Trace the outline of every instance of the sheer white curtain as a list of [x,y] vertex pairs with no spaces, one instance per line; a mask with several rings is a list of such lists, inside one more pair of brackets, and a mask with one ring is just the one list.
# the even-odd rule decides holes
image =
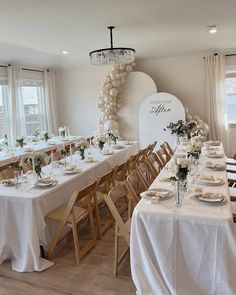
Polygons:
[[52,133],[56,134],[58,129],[58,123],[57,108],[56,97],[55,76],[55,71],[51,70],[47,70],[45,71],[44,72],[44,90],[45,108],[47,127],[47,129]]
[[207,101],[207,108],[209,123],[209,135],[210,139],[223,141],[223,143],[226,154],[228,153],[229,149],[229,142],[228,129],[226,123],[226,108],[225,73],[225,55],[214,55],[205,58],[206,81]]
[[26,131],[25,126],[25,120],[24,105],[21,88],[21,79],[22,71],[21,67],[17,66],[11,66],[8,66],[8,75],[9,97],[11,114],[10,117],[11,118],[10,122],[11,126],[11,138],[13,144],[16,136],[25,135]]

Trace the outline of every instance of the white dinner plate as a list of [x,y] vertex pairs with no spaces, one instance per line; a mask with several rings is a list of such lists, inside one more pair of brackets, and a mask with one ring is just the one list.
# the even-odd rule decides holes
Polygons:
[[221,142],[219,141],[207,141],[206,144],[212,146],[220,146]]
[[225,183],[224,179],[220,178],[214,178],[214,181],[210,180],[198,179],[195,181],[199,184],[201,184],[211,186],[216,186],[223,185]]
[[109,152],[102,152],[102,155],[112,155],[114,153],[111,151]]
[[14,179],[5,179],[4,181],[3,179],[1,183],[5,186],[15,186],[16,184],[16,180]]
[[193,196],[196,201],[201,202],[208,205],[221,205],[226,203],[227,199],[223,194],[210,193],[207,193],[203,194],[194,194],[194,196]]
[[115,149],[123,149],[125,147],[121,145],[113,145],[112,147]]
[[210,158],[223,158],[224,156],[224,154],[207,154],[207,157]]
[[72,170],[64,170],[64,174],[76,174],[81,172],[81,170],[77,168],[76,168]]
[[149,200],[153,197],[158,197],[159,195],[160,199],[161,200],[165,200],[170,198],[174,196],[173,192],[167,189],[159,188],[155,188],[157,189],[151,189],[141,193],[140,195],[142,198],[149,199]]
[[54,186],[58,183],[57,182],[56,180],[50,180],[52,181],[45,183],[41,182],[37,182],[36,181],[35,186],[41,188],[45,188],[49,187]]

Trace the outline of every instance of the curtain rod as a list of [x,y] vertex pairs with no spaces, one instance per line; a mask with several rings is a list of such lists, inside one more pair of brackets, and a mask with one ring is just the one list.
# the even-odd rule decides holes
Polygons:
[[[236,56],[236,54],[227,54],[224,56],[228,57],[232,56]],[[214,53],[214,56],[217,56],[218,54],[219,53]],[[206,57],[203,57],[204,60]]]
[[[43,73],[45,71],[39,70],[26,68],[22,68],[22,70],[32,71],[35,72],[39,72]],[[8,64],[8,66],[0,65],[0,67],[7,68],[7,67],[12,65]],[[48,68],[47,71],[49,72]]]

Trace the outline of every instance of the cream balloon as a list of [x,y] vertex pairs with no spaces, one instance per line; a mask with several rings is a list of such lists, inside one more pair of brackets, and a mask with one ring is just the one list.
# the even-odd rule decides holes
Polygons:
[[126,70],[125,69],[125,64],[124,66],[123,64],[119,66],[119,69],[122,71]]
[[112,88],[112,83],[106,83],[105,87],[108,89]]
[[115,87],[119,87],[121,83],[120,80],[117,79],[112,81],[112,85]]
[[115,130],[119,130],[119,125],[117,121],[113,120],[109,120],[105,121],[103,126],[104,130],[108,131],[109,130],[113,129]]
[[125,68],[127,72],[131,72],[133,68],[132,67],[131,65],[126,65],[126,67]]
[[112,97],[116,97],[118,94],[118,90],[115,88],[111,88],[109,92],[109,93]]

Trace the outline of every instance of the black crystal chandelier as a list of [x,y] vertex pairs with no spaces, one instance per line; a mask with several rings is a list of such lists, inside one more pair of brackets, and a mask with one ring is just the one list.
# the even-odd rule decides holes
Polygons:
[[92,65],[101,65],[108,64],[106,65],[113,64],[124,64],[133,62],[135,59],[135,50],[131,48],[115,47],[113,47],[113,39],[112,30],[116,27],[112,26],[107,27],[110,31],[110,43],[111,47],[109,48],[100,49],[92,51],[89,54],[91,61]]

